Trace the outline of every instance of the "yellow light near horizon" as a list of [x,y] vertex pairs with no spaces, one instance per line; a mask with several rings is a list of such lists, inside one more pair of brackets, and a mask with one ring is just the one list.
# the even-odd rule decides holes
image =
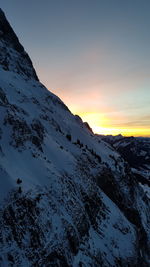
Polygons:
[[81,113],[80,112],[79,117],[80,115],[83,120],[84,121],[88,122],[92,128],[96,127],[97,126],[101,128],[107,126],[105,125],[109,125],[110,121],[110,119],[103,114],[102,113],[94,112],[88,112],[90,113],[86,112],[88,113]]
[[107,117],[103,114],[98,113],[94,112],[95,113],[79,113],[79,115],[83,120],[84,121],[88,122],[94,133],[108,135],[116,135],[121,134],[125,136],[137,136],[150,137],[150,129],[147,129],[143,127],[122,127],[117,126],[115,127],[111,125],[111,119]]
[[124,136],[133,136],[137,137],[139,136],[146,137],[150,137],[150,129],[140,128],[120,128],[116,127],[116,128],[109,126],[111,127],[107,128],[96,126],[95,126],[92,128],[94,132],[94,133],[108,135],[115,135],[122,134]]

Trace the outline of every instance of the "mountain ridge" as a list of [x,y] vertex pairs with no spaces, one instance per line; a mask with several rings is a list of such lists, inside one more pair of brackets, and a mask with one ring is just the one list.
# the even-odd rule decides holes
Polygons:
[[[0,42],[2,54],[0,62],[0,194],[1,201],[0,208],[0,266],[74,266],[148,266],[149,262],[150,227],[149,200],[143,189],[139,184],[131,168],[124,159],[117,151],[115,147],[93,134],[90,129],[78,116],[74,116],[60,99],[45,88],[37,79],[32,65],[28,58],[22,62],[22,54],[14,49],[7,49],[12,45],[1,37]],[[3,58],[8,58],[8,69],[3,65]],[[7,21],[3,15],[4,25]]]
[[[0,63],[2,67],[3,65],[3,69],[8,70],[10,70],[17,73],[18,72],[21,74],[25,75],[25,77],[32,78],[38,81],[39,80],[35,71],[31,60],[28,55],[25,51],[23,47],[20,43],[17,36],[16,35],[11,26],[7,20],[3,11],[0,8],[0,47],[1,51],[0,58]],[[12,61],[11,57],[12,58],[14,59]],[[14,64],[11,63],[16,63]]]

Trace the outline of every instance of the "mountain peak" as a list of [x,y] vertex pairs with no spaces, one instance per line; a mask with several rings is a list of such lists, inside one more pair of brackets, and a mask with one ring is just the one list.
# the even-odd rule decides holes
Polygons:
[[32,62],[28,55],[25,51],[23,47],[20,43],[18,38],[6,18],[4,13],[1,8],[0,11],[0,47],[1,51],[0,58],[0,66],[6,71],[12,71],[16,73],[21,74],[27,78],[31,78],[37,80],[38,80],[37,74],[36,73],[32,64]]
[[149,188],[150,170],[150,141],[138,139],[134,141],[123,137],[103,136],[94,135],[88,124],[83,122],[81,118],[72,114],[59,98],[54,95],[39,82],[31,61],[5,17],[4,13],[0,9],[0,266],[63,266],[70,267],[85,266],[126,267],[149,266],[150,244],[150,209],[149,198],[150,192]]

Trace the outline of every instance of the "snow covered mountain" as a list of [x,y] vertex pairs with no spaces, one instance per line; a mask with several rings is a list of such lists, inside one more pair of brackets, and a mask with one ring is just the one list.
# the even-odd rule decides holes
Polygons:
[[136,178],[139,183],[143,188],[145,192],[148,196],[150,199],[150,138],[134,137],[124,137],[120,135],[116,136],[111,136],[107,135],[109,136],[99,136],[100,139],[105,141],[112,145],[121,155],[124,159],[129,165]]
[[6,19],[4,13],[0,9],[0,266],[13,266],[18,267],[37,266],[71,266],[75,267],[92,266],[150,266],[150,206],[149,199],[137,180],[135,174],[116,148],[94,135],[88,125],[83,123],[79,116],[74,116],[60,99],[45,88],[39,81],[30,59]]

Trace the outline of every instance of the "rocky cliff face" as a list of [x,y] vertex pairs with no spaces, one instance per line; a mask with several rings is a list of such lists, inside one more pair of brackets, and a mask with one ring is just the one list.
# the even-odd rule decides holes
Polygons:
[[1,48],[0,61],[0,201],[0,266],[79,266],[148,266],[149,262],[150,234],[150,212],[149,199],[137,180],[135,174],[121,155],[109,144],[93,134],[90,128],[77,116],[73,116],[61,100],[50,92],[39,82],[30,60],[7,21],[2,11],[0,11],[0,31],[1,35],[0,44]]
[[38,80],[38,78],[34,69],[31,61],[28,55],[25,51],[22,45],[20,44],[18,39],[16,35],[11,27],[9,23],[6,19],[5,15],[1,9],[0,10],[0,63],[4,70],[9,71],[13,71],[11,72],[17,73],[26,77],[27,78]]

